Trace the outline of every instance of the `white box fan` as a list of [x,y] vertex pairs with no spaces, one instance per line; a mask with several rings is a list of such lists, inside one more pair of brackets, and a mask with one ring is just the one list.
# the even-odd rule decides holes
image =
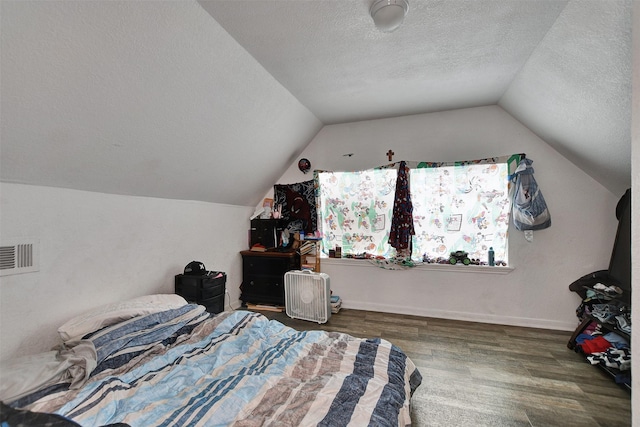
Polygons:
[[331,315],[330,288],[330,283],[329,276],[325,273],[317,273],[307,270],[294,270],[285,273],[284,281],[285,287],[285,303],[286,313],[289,317],[299,319],[324,323],[328,321]]

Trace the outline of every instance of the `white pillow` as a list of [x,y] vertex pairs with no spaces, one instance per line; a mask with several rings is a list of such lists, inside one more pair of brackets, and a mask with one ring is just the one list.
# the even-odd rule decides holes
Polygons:
[[133,299],[105,305],[86,312],[71,319],[58,328],[58,333],[64,342],[80,340],[85,335],[116,323],[136,317],[181,307],[188,304],[184,298],[176,294],[158,294],[139,297]]

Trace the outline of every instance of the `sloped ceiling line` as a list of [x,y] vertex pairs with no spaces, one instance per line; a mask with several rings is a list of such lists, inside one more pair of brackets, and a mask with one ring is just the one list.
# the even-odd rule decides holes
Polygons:
[[631,60],[631,0],[479,0],[414,0],[403,26],[391,33],[377,32],[367,12],[369,1],[193,0],[176,2],[99,1],[91,2],[0,2],[1,136],[0,177],[1,181],[54,186],[108,193],[208,201],[253,207],[293,157],[311,141],[323,125],[402,116],[497,104],[616,195],[630,186]]
[[500,100],[499,105],[555,149],[614,194],[621,195],[631,185],[631,78],[632,74],[631,27],[632,1],[573,1],[569,2],[554,25]]
[[548,29],[544,35],[539,41],[536,46],[532,49],[527,58],[523,61],[521,66],[514,75],[502,94],[499,99],[498,104],[500,104],[500,101],[509,90],[511,86],[517,79],[526,67],[529,62],[539,48],[544,44],[553,28],[557,23],[563,13],[566,9],[569,0],[566,0],[565,5],[559,12],[552,24],[548,28]]
[[361,2],[337,2],[333,1],[293,2],[282,0],[232,2],[211,0],[199,0],[203,8],[271,74],[326,125],[442,111],[497,104],[612,192],[624,191],[630,183],[630,67],[630,38],[624,35],[630,30],[631,0],[533,0],[521,2],[494,0],[472,2],[459,0],[414,0],[403,25],[392,33],[381,33],[375,29]]

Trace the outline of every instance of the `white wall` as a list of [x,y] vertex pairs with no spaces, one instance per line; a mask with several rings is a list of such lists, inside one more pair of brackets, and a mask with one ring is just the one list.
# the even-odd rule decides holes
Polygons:
[[[534,243],[527,243],[520,232],[511,230],[510,257],[515,271],[502,275],[418,269],[406,271],[385,271],[362,262],[357,266],[336,260],[324,262],[321,268],[331,276],[332,290],[343,297],[345,307],[571,330],[576,322],[574,311],[580,299],[567,289],[571,281],[589,272],[607,267],[616,228],[614,208],[619,196],[607,191],[498,107],[493,106],[324,127],[301,156],[311,159],[313,168],[355,170],[387,163],[386,151],[393,148],[396,160],[458,160],[524,152],[533,160],[537,178],[552,213],[552,228],[535,233]],[[33,237],[41,240],[40,272],[0,277],[0,359],[47,349],[56,343],[55,327],[77,313],[102,304],[149,293],[173,292],[173,278],[190,260],[202,260],[208,268],[227,271],[232,303],[237,304],[241,279],[241,258],[237,252],[247,247],[247,220],[253,208],[217,204],[112,195],[54,188],[2,183],[0,187],[0,238]],[[297,170],[297,158],[279,182],[292,183],[311,178]],[[343,153],[355,153],[352,157],[342,157]]]
[[[197,200],[236,205],[253,204],[288,164],[292,153],[301,151],[322,126],[319,120],[286,89],[195,0],[187,1],[3,1],[0,28],[0,58],[1,68],[0,93],[2,155],[0,159],[0,175],[3,182],[52,186],[115,194],[146,196],[170,199]],[[211,185],[231,181],[235,185]]]
[[[466,160],[524,152],[534,162],[535,176],[549,207],[552,218],[552,228],[535,232],[533,243],[526,242],[522,233],[510,227],[510,261],[515,270],[505,275],[470,272],[460,265],[460,272],[420,268],[404,271],[389,271],[374,267],[366,262],[328,260],[322,264],[322,271],[329,274],[333,291],[342,297],[344,307],[497,323],[570,330],[578,323],[574,311],[581,299],[567,289],[570,283],[585,274],[607,268],[616,231],[615,205],[621,195],[611,193],[558,153],[498,106],[477,108],[328,126],[324,127],[300,156],[310,160],[314,169],[339,170],[358,170],[389,163],[385,153],[391,148],[395,153],[394,160],[441,161]],[[297,158],[278,183],[292,183],[310,179],[310,174],[304,175],[297,169]]]
[[192,260],[202,261],[209,270],[225,271],[228,275],[227,286],[232,301],[237,307],[241,280],[241,259],[239,251],[247,248],[248,218],[253,208],[196,202],[114,195],[55,188],[1,183],[0,188],[0,238],[31,237],[40,239],[40,272],[0,277],[0,359],[47,350],[57,343],[56,329],[70,317],[103,304],[152,293],[174,293],[174,275],[182,272],[185,265]]

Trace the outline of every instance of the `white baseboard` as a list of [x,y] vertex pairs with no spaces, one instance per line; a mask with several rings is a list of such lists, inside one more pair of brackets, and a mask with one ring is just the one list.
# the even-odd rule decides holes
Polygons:
[[444,319],[466,321],[514,326],[546,329],[568,331],[574,331],[578,324],[578,321],[573,322],[565,322],[542,319],[525,318],[477,313],[458,312],[434,309],[427,309],[403,306],[396,306],[385,304],[368,303],[348,302],[350,303],[343,302],[342,308],[351,309],[364,310],[389,313],[411,315]]
[[[403,306],[397,306],[385,304],[351,302],[349,303],[343,302],[342,307],[348,309],[363,310],[397,314],[402,314],[443,319],[466,321],[524,327],[566,331],[574,331],[578,324],[578,321],[573,322],[567,322],[553,321],[545,319],[538,319],[496,315],[450,311],[433,309],[426,309]],[[235,310],[241,309],[241,301],[237,300],[230,305]]]

